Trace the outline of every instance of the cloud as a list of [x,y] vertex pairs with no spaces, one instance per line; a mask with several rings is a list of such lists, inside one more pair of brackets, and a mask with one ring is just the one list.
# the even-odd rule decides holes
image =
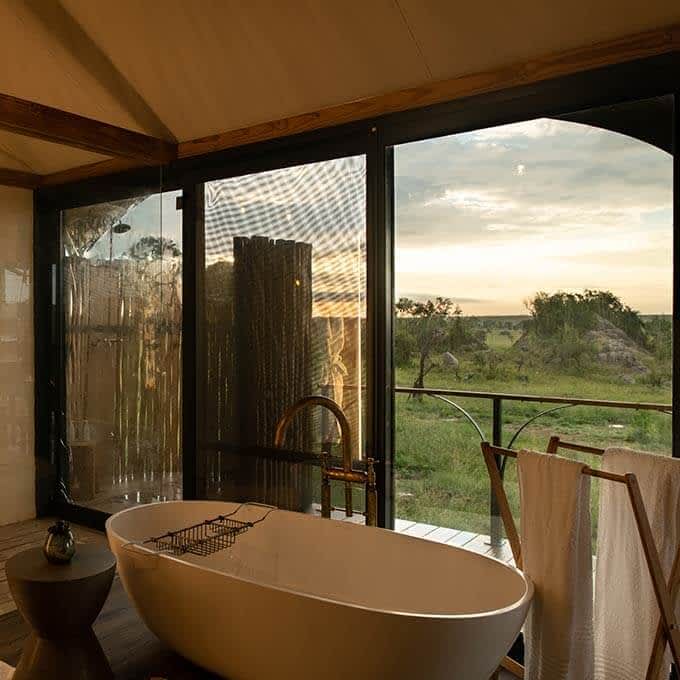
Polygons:
[[[396,147],[396,197],[398,236],[412,243],[443,243],[484,240],[493,230],[487,226],[499,223],[510,225],[517,231],[535,232],[537,223],[558,231],[586,225],[598,230],[612,224],[621,227],[638,224],[672,201],[672,160],[669,155],[647,144],[617,134],[565,121],[549,121],[544,125],[518,124],[520,134],[514,139],[510,134],[512,126],[505,126],[498,136],[506,146],[501,158],[469,143],[478,133],[471,133]],[[520,150],[513,148],[517,139],[531,142]],[[608,137],[617,138],[613,144]]]
[[[505,284],[493,295],[504,296],[508,306],[525,286],[524,297],[544,286],[599,286],[616,285],[632,299],[627,301],[643,310],[667,306],[671,284],[669,271],[672,246],[672,157],[662,150],[627,136],[572,122],[544,119],[397,146],[395,150],[397,286],[421,292],[439,290],[440,295],[464,294],[476,299],[480,281],[506,269]],[[528,272],[517,273],[519,267],[529,268]],[[634,284],[630,277],[640,277]]]
[[489,128],[469,133],[476,140],[510,140],[514,142],[521,138],[532,139],[538,139],[546,137],[552,137],[560,133],[561,127],[561,121],[544,118],[517,123]]
[[464,190],[446,189],[441,196],[427,201],[422,205],[426,207],[442,205],[456,208],[466,213],[479,213],[485,215],[494,215],[512,210],[517,206],[513,201],[508,199],[501,193],[496,194],[492,192],[480,189],[476,190]]

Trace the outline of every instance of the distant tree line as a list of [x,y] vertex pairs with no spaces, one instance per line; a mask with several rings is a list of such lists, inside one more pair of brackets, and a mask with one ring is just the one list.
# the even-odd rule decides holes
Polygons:
[[[461,308],[449,298],[440,297],[422,302],[403,297],[395,305],[396,319],[394,334],[394,358],[396,366],[409,366],[416,361],[416,375],[413,386],[423,388],[427,374],[442,363],[438,359],[446,352],[453,353],[459,360],[463,354],[475,369],[492,379],[501,370],[502,355],[514,362],[519,373],[530,365],[560,367],[561,371],[580,370],[592,364],[597,355],[596,344],[586,333],[598,327],[598,320],[603,319],[619,329],[639,347],[651,353],[662,368],[671,360],[672,322],[670,316],[644,317],[609,291],[587,289],[582,293],[569,293],[561,291],[554,293],[539,292],[525,302],[530,318],[488,317],[480,319],[464,316]],[[512,338],[511,330],[524,330],[521,339],[501,353],[489,349],[486,343],[487,333],[493,331]]]

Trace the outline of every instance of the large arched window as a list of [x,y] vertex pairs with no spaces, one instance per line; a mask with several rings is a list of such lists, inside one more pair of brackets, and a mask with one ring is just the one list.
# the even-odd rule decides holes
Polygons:
[[[673,198],[672,101],[670,97],[582,112],[558,119],[543,118],[395,146],[395,382],[399,387],[395,412],[395,517],[484,535],[490,531],[488,479],[479,454],[479,437],[543,451],[551,434],[570,435],[594,446],[618,444],[670,455],[672,442],[670,408],[672,393]],[[526,396],[612,401],[603,407],[525,401]],[[439,388],[444,393],[434,396],[410,392],[414,388]],[[631,406],[639,403],[660,405],[640,411]]]

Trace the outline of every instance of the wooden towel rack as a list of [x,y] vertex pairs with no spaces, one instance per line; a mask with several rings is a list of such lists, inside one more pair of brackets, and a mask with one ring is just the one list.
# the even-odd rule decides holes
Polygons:
[[[628,493],[660,612],[660,620],[647,671],[646,680],[652,680],[657,677],[666,643],[669,644],[675,665],[680,670],[680,631],[675,617],[674,604],[678,591],[680,579],[680,545],[677,550],[668,583],[665,579],[660,559],[636,476],[631,473],[617,474],[595,469],[584,465],[583,474],[626,485]],[[517,568],[522,569],[522,556],[520,539],[496,460],[501,456],[517,458],[517,451],[482,442],[481,447],[489,475],[492,489],[498,503],[501,516]],[[558,437],[551,437],[547,449],[547,454],[556,454],[559,448],[598,455],[605,454],[603,449],[563,441]],[[500,665],[517,677],[524,678],[524,667],[507,657]]]

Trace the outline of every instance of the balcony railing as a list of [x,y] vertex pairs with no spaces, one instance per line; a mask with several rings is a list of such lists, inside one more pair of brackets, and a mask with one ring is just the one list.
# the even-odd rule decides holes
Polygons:
[[[431,397],[444,402],[457,412],[461,414],[476,432],[481,441],[488,441],[497,446],[512,448],[518,437],[526,427],[540,418],[556,411],[578,406],[644,411],[652,411],[672,415],[672,404],[645,402],[634,402],[552,396],[437,388],[418,388],[398,386],[394,390],[396,394],[420,395]],[[504,444],[503,417],[503,405],[505,401],[550,404],[549,407],[527,418],[512,434]],[[490,439],[485,433],[482,427],[469,412],[452,399],[457,397],[490,400],[492,407],[492,430]],[[491,544],[498,547],[502,542],[502,524],[494,495],[490,493],[490,528]],[[505,459],[496,461],[502,476],[504,473]]]

